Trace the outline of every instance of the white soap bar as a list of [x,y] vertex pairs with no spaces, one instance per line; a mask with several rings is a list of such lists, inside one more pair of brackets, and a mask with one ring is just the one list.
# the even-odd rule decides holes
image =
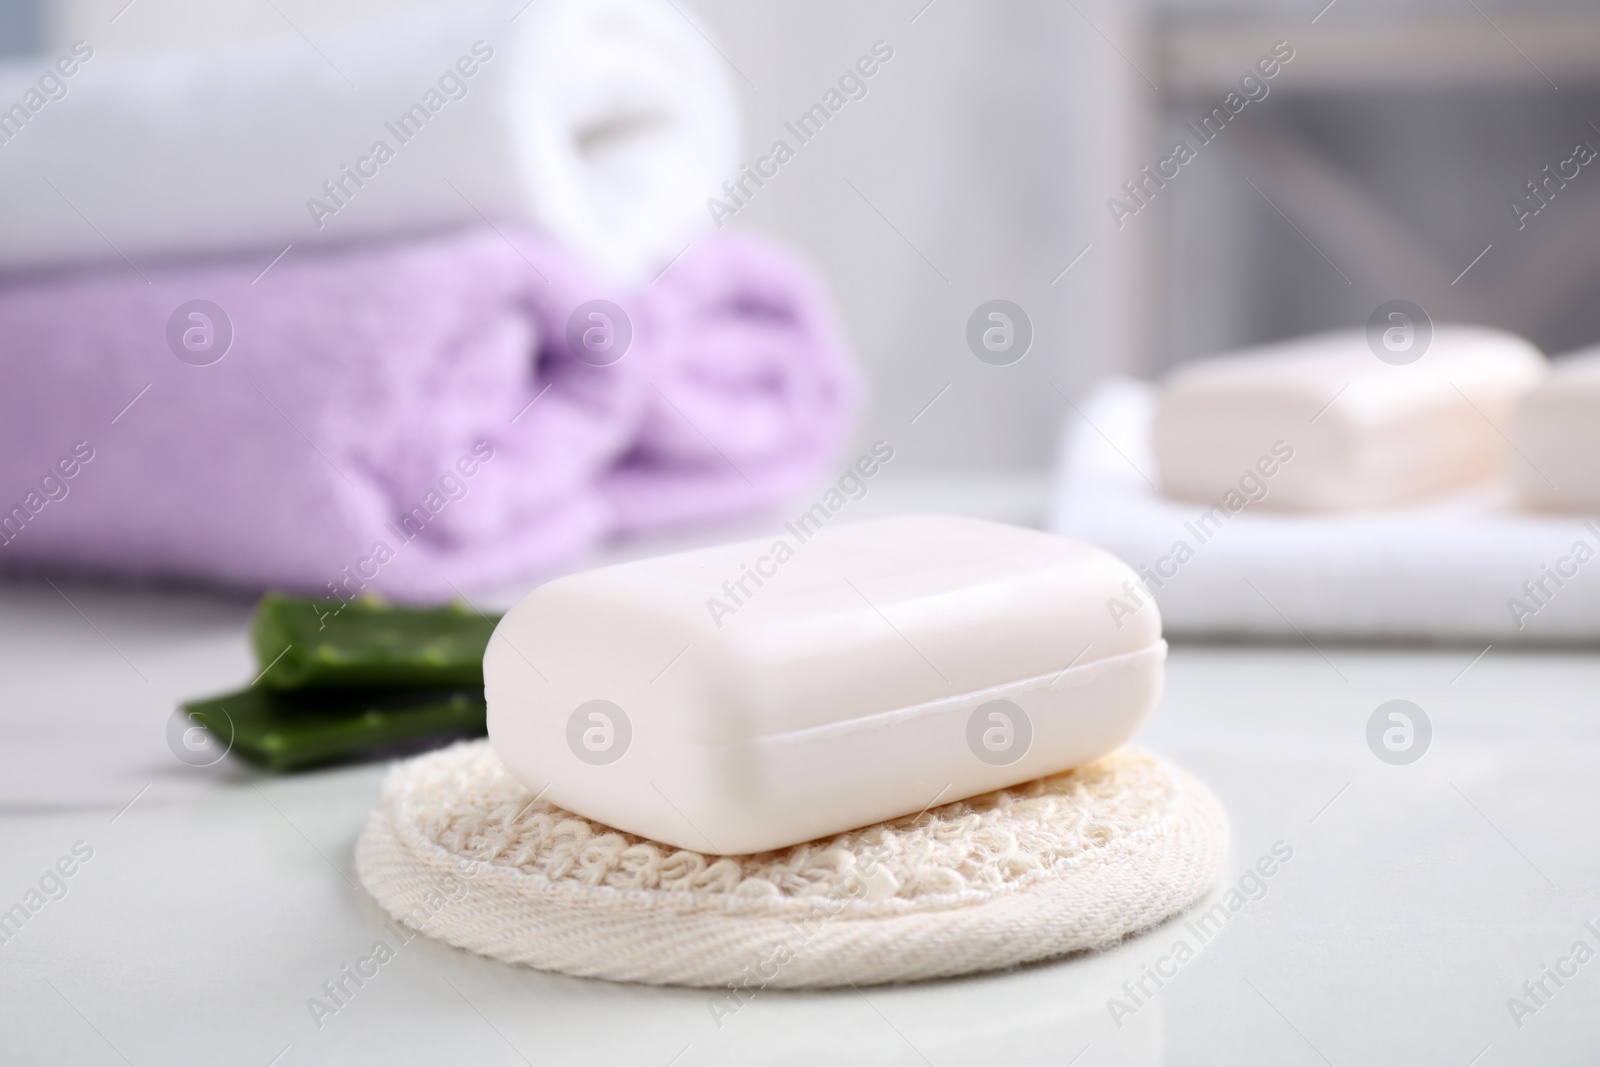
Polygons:
[[1336,511],[1400,504],[1488,480],[1503,473],[1504,429],[1514,400],[1539,382],[1549,365],[1529,342],[1505,332],[1468,326],[1438,326],[1425,353],[1414,362],[1397,366],[1375,357],[1362,331],[1333,333],[1274,344],[1184,366],[1164,382],[1153,426],[1153,445],[1161,490],[1170,496],[1215,504],[1229,494],[1256,507],[1291,510]]
[[1511,420],[1508,462],[1522,498],[1534,507],[1592,513],[1600,512],[1600,349],[1593,349],[1555,361],[1552,375],[1537,388],[1520,399]]
[[1134,734],[1159,697],[1165,653],[1156,606],[1141,594],[1128,567],[1101,549],[1030,530],[953,517],[908,517],[849,525],[820,526],[820,506],[780,536],[596,569],[550,581],[518,604],[497,627],[484,659],[490,737],[496,754],[522,783],[560,806],[627,832],[695,851],[738,855],[788,846],[1069,769],[1116,750]]

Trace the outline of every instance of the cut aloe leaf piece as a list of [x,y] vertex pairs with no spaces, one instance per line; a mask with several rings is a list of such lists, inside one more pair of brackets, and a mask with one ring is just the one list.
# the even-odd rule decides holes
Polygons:
[[374,602],[305,599],[270,593],[259,602],[252,623],[252,641],[264,671],[256,684],[269,689],[290,690],[314,687],[412,687],[432,689],[482,688],[482,657],[499,617],[481,615],[463,606],[423,609],[395,607]]
[[274,771],[285,771],[334,761],[382,758],[435,746],[453,738],[482,735],[486,729],[486,707],[481,689],[433,691],[331,689],[291,692],[255,687],[181,705],[184,712],[214,736],[230,753],[252,764]]

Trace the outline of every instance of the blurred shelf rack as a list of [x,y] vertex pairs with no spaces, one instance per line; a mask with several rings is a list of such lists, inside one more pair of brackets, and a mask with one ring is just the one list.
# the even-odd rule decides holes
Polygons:
[[1141,55],[1156,88],[1145,124],[1150,151],[1184,136],[1184,122],[1209,113],[1275,41],[1289,41],[1295,57],[1270,84],[1271,104],[1247,110],[1208,155],[1216,157],[1165,191],[1141,260],[1141,305],[1152,321],[1141,363],[1153,371],[1197,355],[1297,333],[1360,324],[1378,303],[1401,296],[1421,304],[1433,318],[1473,321],[1523,332],[1554,353],[1600,339],[1600,310],[1588,296],[1600,277],[1600,179],[1570,179],[1557,211],[1524,230],[1508,205],[1580,140],[1600,149],[1600,16],[1591,5],[1529,3],[1511,7],[1472,0],[1451,4],[1308,3],[1254,8],[1175,2],[1148,10]]

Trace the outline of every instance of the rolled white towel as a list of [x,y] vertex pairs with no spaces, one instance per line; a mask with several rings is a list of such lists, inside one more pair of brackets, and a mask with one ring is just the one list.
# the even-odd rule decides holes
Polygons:
[[1535,508],[1600,514],[1600,346],[1556,360],[1553,373],[1540,387],[1524,396],[1515,409],[1511,420],[1509,465],[1523,500]]
[[267,249],[398,235],[487,219],[532,224],[561,240],[615,278],[634,278],[669,260],[709,218],[704,203],[732,169],[737,155],[737,113],[722,61],[701,31],[664,0],[467,0],[413,9],[308,38],[295,34],[239,46],[126,59],[94,56],[92,40],[58,56],[11,62],[0,68],[0,241],[0,268],[260,247]]
[[1252,466],[1274,482],[1261,507],[1298,511],[1343,511],[1396,505],[1486,482],[1503,473],[1504,425],[1514,400],[1539,382],[1548,369],[1544,356],[1526,340],[1502,331],[1460,324],[1433,328],[1431,346],[1415,361],[1396,366],[1373,354],[1362,331],[1336,332],[1286,341],[1189,364],[1174,372],[1162,386],[1152,429],[1156,468],[1162,491],[1174,498],[1209,501],[1222,497]]

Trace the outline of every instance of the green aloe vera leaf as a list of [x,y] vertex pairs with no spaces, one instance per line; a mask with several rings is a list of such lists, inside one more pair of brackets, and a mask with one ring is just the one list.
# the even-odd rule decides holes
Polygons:
[[398,607],[363,601],[313,600],[269,592],[257,606],[252,625],[252,641],[263,670],[257,684],[268,688],[286,690],[316,687],[417,687],[433,689],[478,688],[482,687],[482,658],[499,616],[483,616],[462,606],[423,609]]
[[182,710],[236,756],[252,764],[279,772],[340,760],[387,757],[403,746],[448,737],[482,735],[486,728],[486,707],[481,689],[444,691],[339,689],[287,692],[256,687],[182,704]]

